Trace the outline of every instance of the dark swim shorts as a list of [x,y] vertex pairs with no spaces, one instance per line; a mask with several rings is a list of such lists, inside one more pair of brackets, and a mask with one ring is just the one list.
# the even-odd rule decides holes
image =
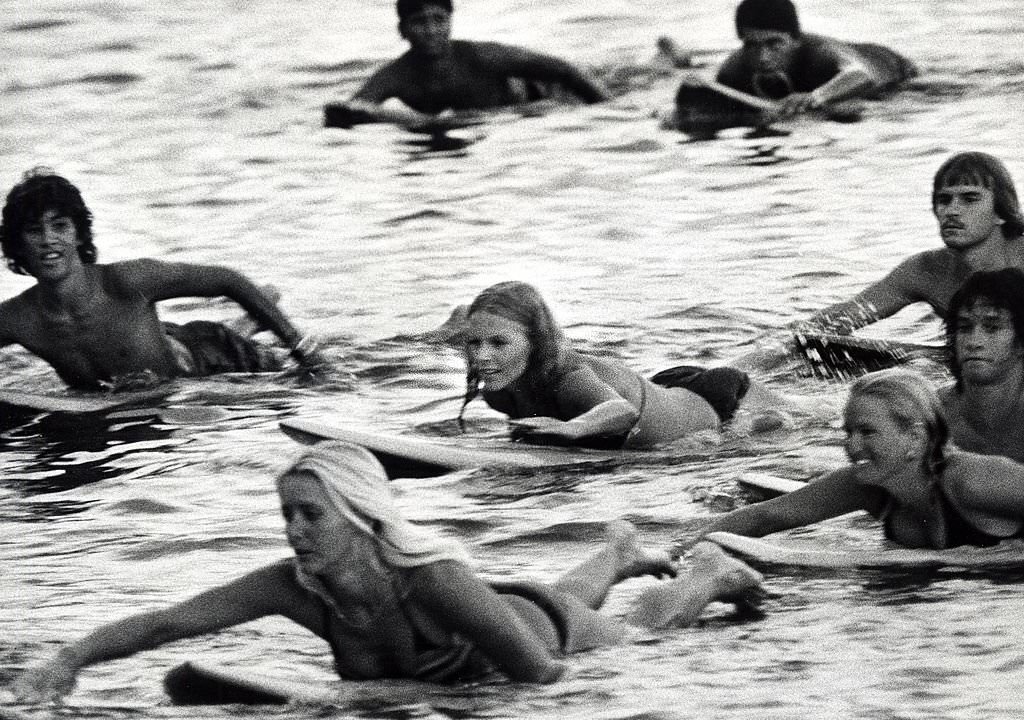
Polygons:
[[168,336],[185,347],[191,356],[191,362],[186,374],[192,376],[205,376],[219,373],[276,371],[281,369],[282,363],[270,348],[263,346],[244,337],[222,324],[209,321],[192,321],[182,325],[166,322],[162,323]]
[[683,388],[699,395],[711,405],[723,423],[732,419],[750,384],[749,376],[744,372],[732,367],[721,367],[706,369],[698,366],[684,365],[662,370],[649,378],[652,382],[661,386]]

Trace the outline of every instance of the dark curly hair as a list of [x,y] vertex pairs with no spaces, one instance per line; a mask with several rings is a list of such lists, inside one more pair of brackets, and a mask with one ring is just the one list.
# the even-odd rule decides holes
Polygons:
[[1024,272],[1016,268],[1005,268],[997,271],[983,271],[972,273],[952,297],[945,322],[947,364],[956,381],[956,390],[962,390],[962,377],[959,359],[956,354],[956,338],[959,331],[959,314],[980,304],[986,304],[998,309],[1006,310],[1010,315],[1015,335],[1018,343],[1024,343]]
[[76,229],[79,242],[78,253],[83,263],[90,264],[97,261],[97,251],[93,243],[92,230],[92,214],[87,207],[79,191],[72,183],[45,167],[36,167],[25,173],[21,181],[11,189],[7,196],[0,223],[0,245],[10,270],[19,274],[27,275],[23,260],[24,233],[27,226],[38,221],[48,211],[54,210],[60,215],[71,219]]
[[[484,312],[502,317],[517,323],[524,328],[531,345],[531,353],[524,379],[532,392],[543,395],[556,384],[561,375],[583,363],[582,359],[569,343],[540,294],[534,287],[524,282],[508,281],[493,285],[480,293],[471,304],[467,313],[467,322],[475,313]],[[460,428],[466,407],[479,393],[479,376],[477,368],[469,362],[467,357],[467,381],[464,399],[459,415]]]
[[396,5],[396,11],[400,19],[404,19],[410,15],[417,13],[426,5],[432,5],[440,7],[445,10],[450,14],[453,12],[453,5],[452,0],[397,0]]
[[976,151],[957,153],[945,161],[936,172],[933,182],[932,207],[934,212],[937,195],[942,188],[956,184],[966,184],[979,185],[992,191],[995,214],[1004,221],[1002,232],[1006,238],[1020,237],[1024,232],[1024,219],[1013,180],[1006,166],[997,158],[989,154]]

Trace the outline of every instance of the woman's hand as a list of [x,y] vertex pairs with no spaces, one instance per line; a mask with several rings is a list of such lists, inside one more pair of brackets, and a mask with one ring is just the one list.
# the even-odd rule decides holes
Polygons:
[[23,671],[16,679],[13,686],[13,692],[18,701],[28,703],[40,703],[58,700],[72,691],[76,685],[77,665],[70,661],[66,653],[62,651],[46,662],[32,666]]
[[571,421],[567,422],[550,417],[531,417],[509,420],[511,435],[514,440],[519,439],[540,438],[545,437],[550,438],[554,437],[569,440],[575,440],[579,438],[579,425]]

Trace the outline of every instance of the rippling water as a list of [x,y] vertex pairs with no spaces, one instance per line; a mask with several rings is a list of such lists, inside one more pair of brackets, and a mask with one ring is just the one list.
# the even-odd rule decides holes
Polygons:
[[[306,388],[289,379],[181,382],[162,414],[141,410],[88,419],[24,414],[3,423],[0,492],[0,683],[59,643],[122,613],[163,605],[287,554],[270,479],[296,448],[276,430],[279,419],[296,415],[405,431],[446,432],[457,410],[463,372],[458,355],[414,340],[489,283],[514,277],[538,284],[580,348],[619,355],[644,372],[687,361],[712,364],[742,353],[767,333],[878,278],[905,255],[937,245],[928,197],[933,170],[952,152],[973,148],[995,153],[1021,178],[1022,18],[1017,1],[898,0],[889,3],[802,1],[803,26],[851,39],[873,39],[897,46],[921,65],[925,80],[853,124],[796,122],[769,136],[733,131],[706,143],[660,129],[655,113],[673,98],[672,77],[650,79],[611,104],[494,123],[462,133],[462,147],[432,148],[394,127],[323,130],[321,104],[350,93],[378,62],[402,51],[389,3],[191,2],[1,0],[0,180],[6,189],[31,165],[50,165],[79,184],[95,214],[97,243],[105,262],[141,256],[230,265],[282,290],[284,307],[300,326],[318,335],[346,374],[327,387]],[[570,680],[546,689],[505,685],[429,691],[370,685],[369,699],[322,712],[373,717],[743,717],[988,718],[1020,715],[1019,580],[955,576],[772,576],[765,619],[743,623],[714,610],[702,626],[575,658]],[[737,503],[734,475],[752,468],[802,478],[837,458],[842,388],[787,372],[766,379],[783,392],[821,400],[821,410],[785,431],[682,442],[671,463],[653,458],[589,473],[471,474],[400,483],[401,500],[411,516],[458,531],[492,574],[526,573],[549,579],[599,542],[601,521],[624,514],[639,523],[652,542],[667,542],[695,519]],[[584,9],[572,2],[506,3],[461,2],[456,13],[456,35],[509,41],[561,54],[619,78],[651,57],[657,35],[670,34],[712,64],[732,45],[732,2],[604,1]],[[272,619],[84,671],[66,716],[189,718],[194,711],[161,705],[160,677],[170,666],[195,655],[293,676],[330,677],[324,645],[285,622]],[[3,351],[4,386],[53,387],[56,376],[18,350]],[[877,332],[929,338],[939,331],[933,317],[916,307],[885,323]],[[877,533],[865,522],[806,530],[809,539],[873,544]],[[163,309],[167,318],[232,317],[227,304],[176,302]],[[621,613],[646,581],[632,581],[617,589],[608,610]],[[0,298],[23,290],[29,281],[3,272]],[[470,415],[485,432],[501,430],[494,416],[479,406]],[[230,708],[204,711],[203,717],[247,716]],[[276,715],[304,718],[309,711],[282,708]]]

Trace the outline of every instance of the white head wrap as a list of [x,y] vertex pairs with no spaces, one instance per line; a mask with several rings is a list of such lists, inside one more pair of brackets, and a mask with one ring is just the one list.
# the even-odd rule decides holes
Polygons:
[[325,493],[340,513],[356,527],[376,540],[383,560],[390,565],[400,567],[416,567],[442,560],[453,560],[469,564],[469,555],[459,542],[442,536],[435,531],[414,525],[400,515],[397,509],[386,472],[377,459],[367,450],[357,445],[335,441],[320,442],[302,455],[282,476],[297,472],[309,473],[318,479]]

